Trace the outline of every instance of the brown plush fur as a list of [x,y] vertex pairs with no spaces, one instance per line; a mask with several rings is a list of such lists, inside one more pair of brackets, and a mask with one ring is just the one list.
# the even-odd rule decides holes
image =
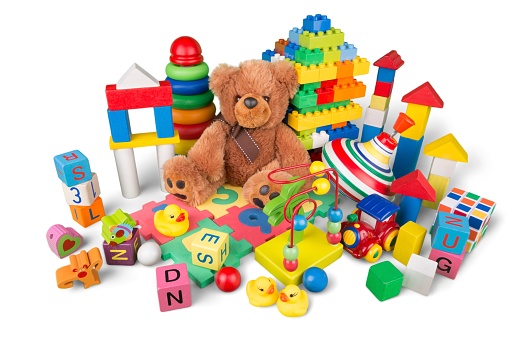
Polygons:
[[[219,99],[221,113],[227,122],[215,121],[205,130],[186,156],[175,156],[164,164],[164,173],[167,191],[193,206],[199,205],[215,193],[220,186],[226,183],[236,186],[243,186],[243,195],[248,202],[261,208],[271,199],[279,194],[282,187],[269,181],[267,175],[271,170],[299,164],[310,164],[310,159],[307,151],[290,128],[282,122],[290,100],[295,94],[299,86],[296,73],[292,64],[284,61],[272,63],[260,60],[243,61],[238,67],[221,64],[210,74],[209,87]],[[231,136],[232,125],[244,126],[260,148],[258,156],[252,164],[248,161]],[[282,172],[277,178],[288,178],[292,175],[309,175],[308,169],[293,170],[291,174]],[[251,100],[256,99],[256,106],[245,104]],[[259,189],[263,186],[268,186],[269,190],[264,189],[262,194]]]

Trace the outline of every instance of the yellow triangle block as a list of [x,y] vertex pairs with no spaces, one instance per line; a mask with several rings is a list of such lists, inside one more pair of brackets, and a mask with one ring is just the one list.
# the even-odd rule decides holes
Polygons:
[[424,147],[423,152],[426,155],[439,158],[444,159],[461,162],[468,162],[468,155],[467,153],[457,140],[452,133],[450,133],[428,144]]

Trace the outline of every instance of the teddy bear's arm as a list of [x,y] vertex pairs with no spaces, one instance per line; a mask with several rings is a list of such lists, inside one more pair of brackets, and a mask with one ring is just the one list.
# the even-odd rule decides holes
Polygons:
[[310,159],[309,154],[302,143],[297,137],[293,131],[285,124],[282,123],[277,126],[276,137],[276,155],[278,160],[282,167],[286,167],[301,164],[310,164]]
[[224,162],[224,158],[225,146],[229,130],[227,125],[219,121],[216,121],[211,124],[202,134],[193,146],[188,150],[188,156],[195,164],[198,169],[207,175],[207,179],[212,182],[217,181],[225,175]]

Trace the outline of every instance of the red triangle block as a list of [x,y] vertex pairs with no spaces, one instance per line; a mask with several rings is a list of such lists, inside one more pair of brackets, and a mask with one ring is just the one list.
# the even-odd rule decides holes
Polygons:
[[445,105],[443,101],[428,81],[420,86],[403,96],[402,102],[415,104],[432,107],[441,108]]
[[396,194],[413,197],[418,199],[430,201],[435,202],[436,198],[436,193],[433,187],[429,183],[420,170],[418,169],[410,173],[393,181],[390,188],[390,191]]
[[400,55],[394,50],[392,50],[381,58],[372,64],[375,66],[388,69],[395,70],[399,69],[404,63],[404,61],[402,60]]

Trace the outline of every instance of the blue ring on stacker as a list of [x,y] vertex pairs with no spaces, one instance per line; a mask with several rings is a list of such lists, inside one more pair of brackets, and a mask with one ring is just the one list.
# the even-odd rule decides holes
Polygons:
[[168,77],[165,79],[171,83],[172,93],[179,95],[191,95],[200,94],[207,91],[209,89],[208,84],[209,76],[196,80],[188,81],[184,81],[173,79]]

